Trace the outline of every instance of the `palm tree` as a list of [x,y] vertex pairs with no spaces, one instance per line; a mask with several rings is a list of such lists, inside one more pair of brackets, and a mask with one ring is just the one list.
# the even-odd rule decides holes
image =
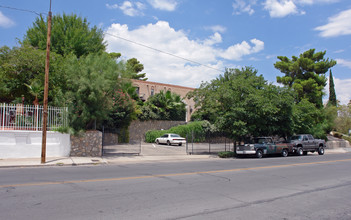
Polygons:
[[33,102],[34,105],[39,105],[38,97],[43,91],[43,87],[36,81],[34,81],[29,85],[25,83],[23,84],[29,88],[29,93],[35,97],[35,100]]

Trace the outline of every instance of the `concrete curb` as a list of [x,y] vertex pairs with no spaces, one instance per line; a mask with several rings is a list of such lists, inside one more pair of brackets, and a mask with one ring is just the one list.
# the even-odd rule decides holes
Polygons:
[[[106,165],[113,164],[127,164],[165,162],[176,162],[189,161],[212,160],[223,160],[216,155],[190,155],[156,156],[145,156],[142,155],[138,156],[129,156],[107,157],[63,157],[47,158],[46,163],[41,165],[40,158],[28,158],[6,159],[0,159],[0,168],[14,168],[37,167],[43,167],[76,166]],[[332,154],[351,153],[351,148],[341,148],[337,149],[325,149],[325,154]]]

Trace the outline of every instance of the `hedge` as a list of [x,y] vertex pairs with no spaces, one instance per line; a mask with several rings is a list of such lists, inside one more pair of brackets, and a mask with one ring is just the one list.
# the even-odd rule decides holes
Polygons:
[[188,134],[195,133],[199,136],[204,137],[203,133],[204,134],[205,133],[202,126],[203,122],[201,121],[195,121],[197,122],[192,122],[185,125],[181,125],[173,127],[167,130],[156,130],[148,131],[145,135],[145,140],[147,143],[151,143],[155,142],[155,139],[167,133],[173,133],[178,134],[182,137],[186,138]]

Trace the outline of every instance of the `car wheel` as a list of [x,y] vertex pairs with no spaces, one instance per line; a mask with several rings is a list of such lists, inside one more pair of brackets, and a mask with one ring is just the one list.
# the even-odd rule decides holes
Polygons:
[[302,156],[303,154],[303,150],[300,146],[297,150],[297,154],[298,156]]
[[263,153],[262,150],[257,150],[256,153],[256,157],[258,158],[262,158],[263,157]]
[[287,157],[288,155],[288,150],[287,149],[283,149],[281,153],[281,154],[283,157]]
[[319,147],[318,152],[319,155],[324,155],[324,148],[323,147]]
[[305,151],[304,150],[303,155],[307,155],[308,153],[309,152]]
[[171,145],[170,141],[167,141],[167,145],[170,146]]
[[182,143],[177,144],[180,146],[182,146]]
[[156,144],[159,145],[159,140],[156,140]]

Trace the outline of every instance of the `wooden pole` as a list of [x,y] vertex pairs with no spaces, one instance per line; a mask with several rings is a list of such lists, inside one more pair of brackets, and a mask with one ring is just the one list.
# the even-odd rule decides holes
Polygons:
[[49,71],[50,53],[50,49],[51,29],[51,21],[52,17],[51,8],[51,0],[50,1],[50,8],[48,18],[48,23],[47,40],[46,57],[45,70],[45,74],[44,95],[43,115],[42,134],[42,147],[41,158],[41,162],[43,165],[46,161],[46,142],[47,130],[48,104],[48,97],[49,77]]

